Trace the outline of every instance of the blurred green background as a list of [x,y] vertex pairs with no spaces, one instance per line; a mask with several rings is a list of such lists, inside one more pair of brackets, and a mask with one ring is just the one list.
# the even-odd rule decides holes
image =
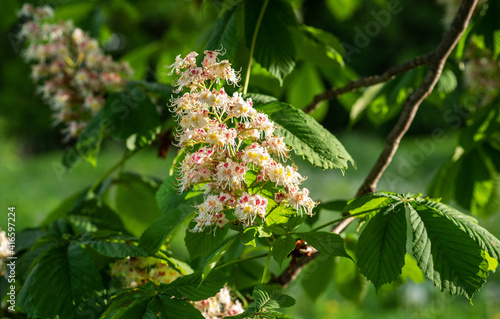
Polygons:
[[[35,87],[30,78],[30,69],[21,58],[22,43],[14,36],[18,30],[16,13],[22,5],[22,1],[4,0],[0,12],[0,149],[0,202],[4,212],[0,227],[6,227],[7,206],[16,206],[18,230],[37,225],[64,199],[94,182],[119,159],[123,151],[122,146],[110,141],[105,142],[96,169],[83,161],[69,172],[64,172],[60,163],[64,150],[69,146],[62,143],[58,127],[52,127],[50,111],[35,94]],[[55,0],[31,2],[52,5],[59,19],[73,19],[75,24],[91,34],[114,58],[128,60],[136,72],[135,78],[170,83],[164,64],[171,64],[177,54],[185,54],[193,50],[202,51],[210,31],[220,12],[229,1],[191,1],[183,0],[149,1],[129,0],[85,1]],[[399,286],[385,287],[376,294],[372,286],[368,285],[366,297],[357,303],[346,299],[335,288],[336,282],[315,302],[304,294],[301,283],[311,271],[306,270],[286,291],[297,299],[297,305],[287,312],[296,318],[458,318],[500,318],[500,274],[492,274],[482,291],[475,296],[473,307],[465,298],[452,297],[441,293],[428,281],[417,285],[411,281]],[[395,158],[379,184],[378,189],[402,193],[424,193],[434,175],[453,153],[457,137],[456,127],[441,114],[454,107],[454,103],[445,101],[438,110],[433,103],[425,102]],[[390,23],[370,39],[369,48],[353,55],[347,65],[361,76],[380,73],[389,67],[433,50],[443,34],[443,17],[447,14],[445,8],[434,1],[390,1],[399,3],[402,9],[399,14],[391,16]],[[324,171],[309,166],[297,158],[301,173],[309,177],[305,183],[315,200],[327,201],[352,197],[375,161],[384,144],[384,138],[394,123],[394,118],[379,124],[362,117],[355,125],[349,125],[349,111],[337,101],[331,101],[318,117],[341,141],[357,162],[358,169],[348,169],[344,176],[338,171]],[[388,1],[330,0],[298,1],[292,1],[301,22],[331,32],[344,42],[352,44],[359,29],[374,19],[373,12],[378,12]],[[126,169],[163,178],[167,177],[172,161],[172,153],[165,159],[157,157],[155,146],[126,163]],[[481,220],[482,225],[500,237],[500,219],[496,214]],[[297,84],[293,74],[284,82],[284,87]],[[441,137],[436,139],[435,130],[447,132]],[[281,92],[283,100],[292,99],[286,92]],[[323,80],[313,90],[328,84]]]

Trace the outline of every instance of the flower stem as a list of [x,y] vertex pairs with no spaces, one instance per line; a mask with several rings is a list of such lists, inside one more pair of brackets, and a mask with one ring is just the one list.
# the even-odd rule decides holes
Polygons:
[[213,269],[220,269],[234,264],[250,260],[260,258],[265,257],[269,254],[267,253],[263,253],[261,254],[255,255],[241,258],[236,260],[234,260],[218,266]]
[[309,231],[311,232],[316,231],[320,229],[339,222],[349,218],[365,214],[373,211],[380,210],[384,207],[379,207],[377,208],[372,209],[365,211],[364,211],[346,216],[333,220],[315,228]]
[[269,2],[269,0],[265,0],[260,12],[259,16],[257,20],[254,32],[250,49],[250,54],[249,59],[246,76],[245,77],[245,82],[243,92],[243,94],[246,94],[248,90],[248,86],[250,77],[252,63],[257,37],[263,17],[266,9]]
[[267,255],[265,266],[264,268],[262,277],[261,282],[263,285],[266,281],[266,279],[268,274],[268,270],[272,253],[272,249],[273,247],[271,246]]

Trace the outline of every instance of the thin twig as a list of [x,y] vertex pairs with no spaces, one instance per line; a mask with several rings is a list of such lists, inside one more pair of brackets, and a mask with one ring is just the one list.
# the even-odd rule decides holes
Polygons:
[[[356,196],[367,194],[375,191],[378,182],[386,169],[392,160],[402,138],[409,128],[422,101],[431,93],[439,78],[448,57],[468,25],[478,0],[463,0],[452,24],[435,51],[425,56],[427,60],[428,70],[424,79],[420,85],[405,102],[403,110],[397,123],[393,129],[387,137],[385,146],[377,161],[362,185],[359,189]],[[298,259],[295,263],[291,263],[289,269],[272,281],[287,286],[291,281],[295,279],[303,268],[305,266],[317,257],[319,253],[315,253],[310,256],[305,256]],[[334,228],[333,232],[339,234],[355,219],[351,217],[344,220]]]
[[410,61],[396,66],[390,67],[387,71],[380,75],[375,75],[352,81],[340,88],[332,88],[315,96],[314,97],[312,102],[304,108],[304,112],[311,114],[317,109],[322,101],[340,97],[342,94],[350,92],[362,87],[366,87],[391,80],[397,75],[408,71],[428,63],[431,53],[426,55],[417,57]]

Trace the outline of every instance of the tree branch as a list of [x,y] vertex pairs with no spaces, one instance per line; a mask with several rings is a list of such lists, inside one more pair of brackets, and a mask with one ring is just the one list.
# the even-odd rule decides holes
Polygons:
[[[396,125],[387,137],[385,146],[377,161],[362,185],[357,192],[356,196],[367,194],[375,191],[378,182],[393,158],[402,138],[409,128],[422,101],[431,93],[439,78],[449,55],[459,40],[468,25],[478,0],[463,0],[452,24],[434,52],[424,56],[426,61],[425,62],[428,66],[427,74],[421,84],[405,102],[401,115]],[[286,287],[290,281],[296,278],[304,266],[316,258],[318,254],[317,252],[308,256],[304,256],[291,263],[289,269],[278,277],[272,280]],[[348,218],[335,227],[333,232],[339,234],[355,219],[353,218]],[[385,72],[381,77],[388,73],[392,68]]]
[[366,87],[391,80],[397,75],[418,67],[427,63],[428,63],[431,54],[417,57],[410,61],[396,66],[391,67],[381,75],[375,75],[363,78],[353,81],[338,89],[334,88],[328,90],[315,96],[312,102],[303,109],[303,111],[309,114],[313,113],[319,106],[322,101],[330,99],[337,98],[343,94],[350,92],[362,87]]

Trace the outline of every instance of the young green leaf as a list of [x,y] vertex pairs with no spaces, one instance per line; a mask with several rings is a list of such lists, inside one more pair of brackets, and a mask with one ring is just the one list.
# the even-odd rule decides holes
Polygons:
[[330,169],[337,168],[343,171],[347,168],[349,161],[353,165],[355,165],[354,161],[337,138],[307,114],[289,104],[280,102],[271,102],[258,109],[269,115],[272,120],[281,126],[277,131],[278,135],[283,136],[286,144],[292,146],[295,154],[302,155],[304,159],[324,169]]
[[219,271],[214,271],[204,278],[202,273],[199,272],[177,278],[176,280],[169,284],[160,284],[158,291],[161,293],[181,299],[185,298],[191,301],[197,301],[206,299],[215,296],[225,284],[227,280],[225,274]]
[[428,200],[424,200],[423,202],[426,206],[437,210],[445,217],[449,219],[458,227],[469,235],[483,250],[487,251],[490,256],[500,261],[500,240],[494,236],[484,228],[477,224],[477,221],[473,218],[458,211],[451,207],[441,203]]
[[238,236],[233,236],[235,237],[229,238],[218,248],[212,253],[208,259],[208,260],[203,268],[202,281],[200,282],[204,283],[202,282],[207,279],[208,276],[219,261],[229,249],[237,237]]
[[80,244],[85,245],[91,247],[100,254],[104,256],[115,258],[138,257],[145,257],[149,255],[143,250],[140,247],[122,242],[115,242],[108,240],[103,240],[91,239],[81,241]]
[[174,229],[193,213],[194,210],[192,206],[185,204],[181,204],[176,208],[172,209],[166,213],[165,213],[150,226],[144,232],[140,238],[139,246],[147,252],[154,255],[160,248],[164,242]]
[[290,253],[295,247],[296,246],[295,241],[290,235],[286,235],[279,238],[274,242],[273,247],[272,254],[274,258],[278,263],[280,266]]
[[257,310],[266,309],[266,310],[273,309],[289,307],[293,306],[296,300],[288,295],[282,294],[280,285],[266,285],[262,284],[255,287],[253,291],[253,296],[255,303],[255,307]]
[[378,290],[383,284],[389,283],[396,279],[401,273],[405,259],[407,231],[405,208],[404,201],[398,201],[391,206],[383,209],[372,218],[360,236],[357,248],[356,254],[358,266],[362,274],[372,281]]
[[488,263],[485,257],[485,253],[481,248],[469,235],[450,219],[446,217],[437,209],[423,203],[416,203],[410,207],[410,217],[413,230],[413,254],[419,266],[427,277],[432,280],[435,286],[452,294],[464,295],[470,300],[474,293],[480,289],[485,282],[488,274]]
[[89,300],[104,290],[101,276],[95,264],[79,244],[67,242],[61,245],[53,246],[40,259],[29,275],[19,294],[19,306],[32,317],[52,318],[58,316],[62,318],[77,318],[78,309],[86,305],[85,300]]
[[211,232],[207,234],[206,232],[191,232],[189,229],[194,227],[194,223],[191,223],[186,231],[184,241],[189,253],[191,259],[200,256],[205,256],[219,246],[219,245],[224,239],[227,233],[228,229],[227,227],[223,229],[218,229],[213,235]]

